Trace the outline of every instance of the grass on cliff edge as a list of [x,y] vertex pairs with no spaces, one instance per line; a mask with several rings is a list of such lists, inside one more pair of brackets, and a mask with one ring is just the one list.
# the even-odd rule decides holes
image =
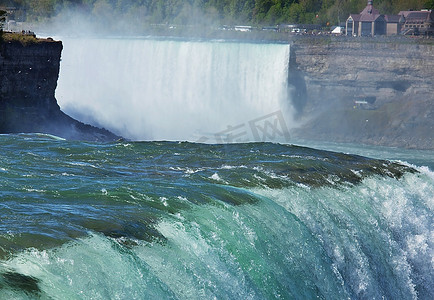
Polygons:
[[34,35],[30,34],[17,33],[9,32],[3,32],[2,36],[0,40],[4,42],[13,42],[15,41],[19,42],[24,46],[26,46],[43,42],[49,42],[54,41],[50,38],[46,39],[36,38]]

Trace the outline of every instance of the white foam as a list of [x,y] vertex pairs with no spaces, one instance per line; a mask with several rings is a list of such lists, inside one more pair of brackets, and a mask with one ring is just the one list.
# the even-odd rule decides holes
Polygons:
[[[434,182],[431,171],[427,168],[417,168],[421,173],[407,173],[399,180],[393,178],[376,176],[365,178],[360,185],[343,186],[338,189],[327,187],[308,189],[300,187],[277,190],[256,188],[254,191],[272,200],[296,216],[312,230],[313,234],[319,238],[348,287],[357,295],[370,298],[382,297],[381,289],[389,288],[384,292],[395,297],[417,299],[418,295],[417,282],[427,288],[434,284],[434,280],[431,274],[434,267],[434,251],[433,208]],[[371,265],[380,263],[385,268],[391,270],[393,278],[389,279],[397,283],[399,289],[379,286],[376,272],[371,272]],[[415,278],[424,278],[422,283]]]
[[100,125],[128,138],[142,140],[183,140],[196,141],[198,136],[203,136],[210,132],[215,143],[215,135],[230,126],[244,125],[244,129],[234,134],[250,131],[249,122],[277,111],[289,111],[287,87],[289,52],[289,45],[275,44],[231,43],[155,40],[143,39],[74,39],[62,38],[63,45],[62,60],[56,97],[62,109],[67,113],[87,123]]
[[220,177],[218,173],[214,173],[213,175],[208,178],[215,180],[216,181],[223,182],[227,184],[227,182],[221,178]]

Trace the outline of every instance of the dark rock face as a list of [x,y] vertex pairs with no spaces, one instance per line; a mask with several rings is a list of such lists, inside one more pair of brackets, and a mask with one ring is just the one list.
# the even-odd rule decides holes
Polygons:
[[349,142],[422,149],[434,149],[434,48],[432,44],[420,45],[412,41],[396,42],[380,42],[370,39],[366,41],[342,41],[322,40],[314,42],[308,40],[295,42],[293,46],[296,56],[296,64],[299,71],[303,73],[307,94],[302,117],[303,125],[292,134],[300,138],[341,142]]
[[108,131],[84,124],[70,117],[62,112],[55,98],[55,91],[59,73],[61,52],[63,47],[61,42],[47,40],[25,46],[18,42],[5,42],[0,45],[0,133],[48,133],[68,139],[96,141],[112,141],[121,138]]
[[290,58],[288,68],[288,87],[289,97],[291,100],[292,106],[294,107],[296,115],[296,119],[300,117],[306,105],[307,99],[307,90],[306,83],[304,77],[303,72],[301,72],[296,59],[297,55],[294,47],[290,47]]

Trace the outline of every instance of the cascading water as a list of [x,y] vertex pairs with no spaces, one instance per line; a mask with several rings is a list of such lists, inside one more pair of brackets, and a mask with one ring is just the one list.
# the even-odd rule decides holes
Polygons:
[[[394,162],[276,143],[211,144],[165,141],[97,143],[70,141],[44,134],[0,135],[0,299],[369,299],[434,299],[433,253],[434,153],[410,150],[404,154],[394,149],[341,148],[337,150],[387,159],[400,159],[408,162]],[[212,136],[230,126],[229,135],[237,139],[250,128],[252,138],[273,128],[261,137],[287,137],[285,114],[289,45],[106,39],[66,40],[57,98],[65,111],[85,121],[92,121],[132,139],[188,139]],[[322,144],[315,147],[330,149],[331,145]]]
[[433,299],[433,243],[434,173],[426,167],[410,167],[391,162],[300,147],[267,143],[255,143],[212,145],[182,142],[149,142],[89,143],[61,140],[41,135],[0,135],[1,154],[0,165],[0,299],[356,299]]
[[[290,121],[290,109],[287,90],[289,51],[289,44],[240,43],[209,41],[204,42],[143,39],[62,39],[64,46],[62,56],[61,71],[56,96],[61,107],[65,112],[82,121],[102,126],[128,138],[138,140],[185,140],[196,141],[202,137],[208,137],[208,142],[215,142],[214,135],[228,128],[237,128],[259,118],[278,112],[280,117],[285,115],[285,120],[280,119],[280,125],[288,126]],[[257,139],[248,127],[241,141]]]

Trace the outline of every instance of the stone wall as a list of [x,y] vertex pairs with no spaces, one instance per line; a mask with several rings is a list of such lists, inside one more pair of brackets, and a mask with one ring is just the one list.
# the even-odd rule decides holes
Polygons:
[[[373,38],[362,42],[354,41],[308,40],[296,41],[293,45],[297,70],[303,74],[306,89],[305,106],[300,119],[303,125],[294,134],[301,138],[346,142],[354,142],[392,146],[434,149],[433,135],[434,129],[434,48],[432,44],[421,45],[414,42],[377,42]],[[376,102],[361,105],[356,103],[367,99]]]

